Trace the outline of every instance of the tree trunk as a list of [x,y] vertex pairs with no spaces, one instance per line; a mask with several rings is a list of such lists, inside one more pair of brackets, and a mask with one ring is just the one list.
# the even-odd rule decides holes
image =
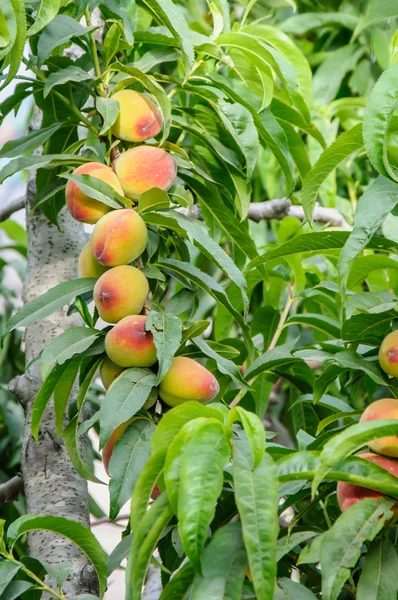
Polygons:
[[[35,443],[30,431],[32,404],[41,384],[39,361],[36,361],[28,372],[12,382],[12,389],[24,407],[26,416],[22,457],[22,471],[28,514],[63,516],[89,527],[88,493],[87,482],[77,474],[70,461],[62,440],[55,435],[54,412],[51,401],[41,421],[39,444]],[[75,278],[78,253],[85,241],[84,226],[71,218],[65,208],[60,212],[59,222],[62,233],[46,219],[40,210],[31,215],[31,206],[35,193],[34,181],[30,181],[28,186],[27,219],[28,252],[27,271],[22,298],[26,303],[41,295],[56,285]],[[51,563],[68,562],[73,566],[64,590],[68,597],[84,593],[98,593],[98,585],[95,573],[87,558],[75,545],[65,538],[46,531],[36,531],[29,535],[29,555]],[[67,317],[65,308],[43,320],[28,327],[25,334],[26,360],[28,364],[53,339],[69,327],[77,324],[75,317]]]

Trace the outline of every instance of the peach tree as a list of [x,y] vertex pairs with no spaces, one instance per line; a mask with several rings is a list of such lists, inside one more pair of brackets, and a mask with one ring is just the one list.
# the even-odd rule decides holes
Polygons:
[[[126,600],[230,599],[287,600],[394,600],[397,596],[398,403],[396,322],[398,293],[397,176],[397,2],[334,2],[325,6],[306,1],[40,0],[3,0],[0,10],[1,89],[8,93],[0,105],[2,121],[28,102],[33,110],[26,135],[2,145],[0,181],[27,172],[26,213],[27,259],[22,305],[2,327],[2,361],[14,364],[2,381],[25,410],[21,457],[2,465],[0,491],[0,597],[8,600],[48,598],[86,600],[105,597],[108,577],[117,569],[125,568]],[[118,523],[128,501],[130,516],[117,546],[108,557],[90,529],[90,519],[102,515],[86,483],[101,483],[96,466],[101,457],[109,477],[109,523]],[[8,218],[22,203],[12,201],[0,209],[0,218]],[[6,433],[2,447],[9,458],[15,440]],[[25,352],[24,370],[11,360]],[[10,220],[8,234],[21,240]]]

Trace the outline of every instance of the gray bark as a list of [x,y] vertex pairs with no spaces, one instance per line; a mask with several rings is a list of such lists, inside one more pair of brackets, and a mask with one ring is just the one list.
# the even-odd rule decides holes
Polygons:
[[[26,418],[22,455],[22,471],[28,514],[64,516],[89,528],[89,516],[87,482],[77,474],[71,463],[61,438],[56,437],[52,402],[45,413],[41,422],[39,444],[35,443],[30,430],[32,404],[41,384],[39,362],[35,362],[29,371],[11,382],[10,388],[24,406]],[[62,233],[46,219],[40,211],[31,214],[31,203],[35,193],[34,181],[30,180],[28,187],[27,220],[28,254],[27,271],[23,291],[23,301],[26,303],[41,295],[56,285],[76,277],[77,257],[85,241],[84,226],[71,218],[65,208],[60,213],[59,222]],[[65,538],[47,531],[35,531],[30,534],[28,542],[30,555],[50,563],[68,562],[72,565],[71,574],[63,589],[68,596],[86,593],[98,594],[98,583],[93,568],[86,557],[75,545]],[[31,361],[50,341],[76,322],[75,318],[66,316],[66,307],[47,318],[26,328],[25,337],[26,361]]]

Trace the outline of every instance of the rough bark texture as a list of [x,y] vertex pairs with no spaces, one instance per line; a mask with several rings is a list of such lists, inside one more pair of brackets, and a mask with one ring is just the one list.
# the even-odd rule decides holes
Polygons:
[[[12,382],[12,390],[24,406],[26,418],[22,456],[22,472],[28,513],[33,514],[63,516],[89,527],[89,516],[87,482],[76,473],[69,459],[61,438],[56,438],[53,409],[51,402],[43,417],[40,430],[40,439],[37,445],[33,439],[30,430],[32,405],[41,383],[39,362],[35,362],[27,373]],[[56,285],[75,278],[78,254],[85,241],[83,226],[71,218],[64,208],[60,215],[59,222],[62,234],[38,211],[32,215],[30,205],[35,192],[34,180],[29,182],[28,189],[27,219],[28,253],[27,273],[23,291],[23,299],[25,303],[41,295]],[[72,564],[71,574],[63,589],[68,597],[84,593],[98,594],[97,580],[92,567],[87,558],[69,540],[46,531],[38,531],[29,534],[29,555],[51,563],[66,562]],[[66,317],[66,308],[45,319],[28,327],[25,334],[26,358],[28,364],[54,338],[76,322],[73,317]]]

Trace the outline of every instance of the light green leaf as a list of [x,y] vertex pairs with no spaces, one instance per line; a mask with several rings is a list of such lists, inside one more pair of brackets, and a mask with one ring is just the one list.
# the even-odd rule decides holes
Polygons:
[[152,311],[148,313],[145,327],[147,331],[151,331],[153,336],[159,368],[156,378],[156,385],[159,384],[170,367],[175,354],[180,345],[182,336],[182,322],[177,316],[168,313]]
[[316,596],[307,588],[305,586],[286,577],[285,577],[278,580],[278,586],[275,593],[274,600],[316,600]]
[[60,436],[62,432],[64,416],[66,407],[81,363],[81,357],[68,361],[66,369],[61,372],[59,377],[53,390],[54,406],[56,430],[57,436]]
[[52,21],[58,13],[61,4],[60,0],[41,0],[39,8],[37,12],[35,20],[27,32],[27,36],[32,36],[36,34],[40,31]]
[[235,363],[219,354],[216,349],[214,342],[207,342],[201,337],[193,337],[192,342],[207,356],[217,362],[217,368],[222,374],[227,375],[240,387],[244,387],[249,389],[249,384],[244,379]]
[[57,122],[48,127],[31,131],[28,135],[6,142],[3,146],[0,152],[0,158],[14,158],[34,150],[43,144],[59,129],[63,126],[63,122]]
[[23,56],[26,39],[26,19],[25,4],[24,0],[11,0],[12,11],[15,18],[15,38],[13,35],[12,46],[9,53],[9,67],[8,72],[0,90],[5,88],[14,78],[17,75]]
[[366,555],[365,560],[361,574],[359,578],[357,589],[357,600],[395,600],[398,595],[398,580],[396,576],[398,569],[398,556],[397,551],[393,544],[387,537],[379,540],[372,544]]
[[313,98],[317,101],[326,105],[330,103],[336,96],[340,88],[342,82],[347,73],[353,70],[360,59],[367,49],[350,44],[339,48],[333,51],[329,57],[323,62],[317,70],[313,78]]
[[39,65],[43,64],[45,60],[49,57],[55,48],[68,42],[75,37],[81,37],[94,30],[97,28],[96,26],[84,27],[72,18],[63,14],[59,14],[48,24],[39,37],[37,48],[37,56]]
[[44,98],[48,96],[48,95],[55,86],[62,85],[68,82],[72,81],[76,83],[80,82],[89,81],[95,78],[88,72],[75,65],[71,65],[65,68],[55,71],[48,76],[45,83],[43,93]]
[[103,125],[98,135],[102,135],[106,134],[116,121],[120,111],[120,106],[118,101],[114,99],[110,98],[105,98],[98,96],[96,99],[96,106],[97,110],[103,118]]
[[295,15],[287,19],[281,23],[281,28],[283,32],[299,35],[305,35],[308,31],[317,30],[323,27],[330,27],[337,26],[348,29],[354,29],[358,22],[358,17],[352,14],[337,12],[309,12],[307,13]]
[[44,381],[57,364],[62,364],[77,354],[83,354],[95,341],[100,333],[98,330],[87,328],[83,327],[73,327],[68,329],[49,343],[44,349],[41,356],[41,374]]
[[153,487],[163,471],[166,455],[166,448],[162,448],[155,452],[152,450],[151,456],[144,466],[135,484],[131,500],[130,519],[130,525],[133,532],[137,531],[148,508],[148,504],[150,500]]
[[366,28],[377,24],[392,18],[398,16],[398,4],[397,0],[391,0],[381,3],[377,0],[370,0],[367,4],[366,12],[362,15],[355,29],[353,38],[357,38],[361,31]]
[[131,206],[131,201],[114,190],[114,188],[107,183],[95,177],[85,174],[70,174],[64,173],[59,176],[65,179],[70,180],[77,184],[84,194],[115,209],[126,208],[126,206]]
[[193,580],[195,573],[193,566],[189,562],[186,563],[176,572],[163,589],[161,594],[158,600],[184,600]]
[[1,596],[2,600],[15,600],[19,598],[22,593],[33,587],[33,584],[27,581],[21,580],[14,580],[9,583]]
[[69,165],[77,166],[91,161],[90,159],[81,157],[76,155],[61,154],[59,155],[36,155],[18,158],[10,161],[6,164],[0,172],[0,183],[3,183],[4,180],[18,172],[27,169],[31,171],[44,167],[51,168],[62,165],[70,166]]
[[251,448],[254,468],[258,467],[262,461],[265,451],[265,434],[264,427],[261,420],[255,414],[250,412],[239,406],[235,406],[229,413],[227,424],[227,428],[231,428],[232,433],[232,424],[237,421],[241,421],[244,430]]
[[19,571],[20,565],[11,562],[3,559],[0,563],[0,594],[1,596],[8,585],[17,573]]

